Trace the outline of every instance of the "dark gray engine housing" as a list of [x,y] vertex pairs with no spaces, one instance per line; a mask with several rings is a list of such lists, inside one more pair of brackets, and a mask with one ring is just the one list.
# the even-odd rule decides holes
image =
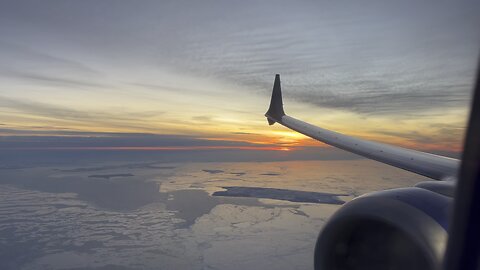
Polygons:
[[321,232],[317,240],[315,251],[315,270],[321,270],[378,270],[421,270],[440,269],[448,237],[449,214],[452,203],[452,198],[423,188],[412,187],[388,190],[364,195],[347,203],[332,216]]

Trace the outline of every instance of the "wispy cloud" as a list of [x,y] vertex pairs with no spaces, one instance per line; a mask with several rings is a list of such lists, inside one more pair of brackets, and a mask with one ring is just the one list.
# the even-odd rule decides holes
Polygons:
[[5,69],[27,69],[54,70],[63,72],[68,71],[74,72],[78,74],[93,76],[97,76],[101,74],[100,72],[78,61],[36,50],[28,46],[3,40],[0,37],[0,55],[4,60],[0,65]]
[[[432,83],[427,87],[418,83],[388,84],[384,83],[380,80],[376,81],[370,80],[353,80],[348,82],[342,82],[311,85],[301,87],[303,91],[295,91],[286,95],[300,102],[312,104],[319,107],[340,109],[365,114],[382,115],[386,114],[399,115],[405,114],[412,115],[433,110],[444,110],[452,108],[466,108],[470,101],[471,83],[467,81],[463,83],[452,83],[446,82]],[[347,93],[340,91],[336,91],[336,89],[347,89],[356,89]]]
[[[260,136],[268,137],[263,118],[275,73],[281,73],[286,105],[290,108],[300,108],[299,118],[315,119],[317,112],[314,107],[330,108],[349,117],[329,119],[347,128],[356,119],[371,117],[383,118],[383,122],[415,120],[423,128],[447,134],[457,134],[447,122],[443,129],[429,126],[433,114],[448,114],[448,118],[465,118],[467,110],[480,41],[478,9],[480,2],[465,0],[445,2],[408,0],[394,3],[376,0],[358,2],[330,1],[260,1],[225,2],[208,0],[205,2],[165,1],[147,1],[140,4],[127,1],[68,1],[55,4],[55,8],[44,2],[9,1],[0,5],[0,104],[7,128],[31,129],[39,135],[44,134],[38,126],[75,130],[75,125],[81,125],[85,130],[193,134],[210,138],[227,138],[240,141],[239,136],[262,142]],[[418,143],[425,142],[430,132],[414,133],[409,129],[399,133]],[[379,127],[367,123],[363,131],[375,132]],[[451,139],[437,135],[433,140]],[[436,116],[435,124],[445,122]]]
[[[152,111],[120,112],[106,112],[101,110],[97,111],[90,111],[78,110],[46,103],[23,100],[16,99],[0,96],[0,106],[13,110],[22,112],[33,115],[36,117],[40,116],[53,119],[71,121],[79,123],[90,124],[94,123],[101,124],[105,124],[110,126],[123,127],[132,127],[132,120],[137,121],[146,117],[157,116],[163,114],[163,111]],[[144,129],[148,129],[148,127],[143,127]]]
[[73,87],[79,89],[86,88],[84,87],[90,88],[94,87],[97,88],[106,87],[105,85],[98,83],[93,82],[86,80],[73,79],[56,76],[47,75],[31,73],[19,71],[7,70],[0,70],[0,76],[7,78],[14,78],[20,81],[30,81],[39,84],[45,84],[51,86],[69,87],[69,88]]

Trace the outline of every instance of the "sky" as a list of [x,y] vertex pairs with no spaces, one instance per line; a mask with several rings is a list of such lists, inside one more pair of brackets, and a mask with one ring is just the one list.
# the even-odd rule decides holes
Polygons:
[[166,151],[238,150],[243,151],[296,151],[325,146],[277,125],[270,127],[263,116],[268,106],[275,73],[281,74],[285,108],[288,114],[302,120],[347,134],[425,151],[458,154],[461,150],[480,45],[479,1],[342,1],[213,1],[108,1],[49,1],[0,1],[0,148],[108,150],[112,149]]

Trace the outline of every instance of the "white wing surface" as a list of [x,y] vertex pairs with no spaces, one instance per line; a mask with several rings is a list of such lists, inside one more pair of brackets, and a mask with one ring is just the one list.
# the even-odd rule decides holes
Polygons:
[[345,135],[339,133],[315,126],[289,116],[284,113],[283,106],[280,82],[280,76],[276,74],[269,111],[265,114],[271,126],[276,122],[288,128],[325,143],[339,148],[362,156],[371,159],[403,169],[437,180],[455,180],[460,162],[456,159],[446,157],[418,151],[385,144],[361,139]]

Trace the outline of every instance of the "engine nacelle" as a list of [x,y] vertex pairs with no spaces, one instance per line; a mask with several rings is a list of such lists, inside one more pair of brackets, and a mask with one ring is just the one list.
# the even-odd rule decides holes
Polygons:
[[322,230],[317,241],[315,251],[315,270],[321,270],[418,270],[427,270],[440,269],[448,237],[449,214],[452,203],[452,198],[423,188],[412,187],[389,190],[363,195],[347,203],[333,215]]

